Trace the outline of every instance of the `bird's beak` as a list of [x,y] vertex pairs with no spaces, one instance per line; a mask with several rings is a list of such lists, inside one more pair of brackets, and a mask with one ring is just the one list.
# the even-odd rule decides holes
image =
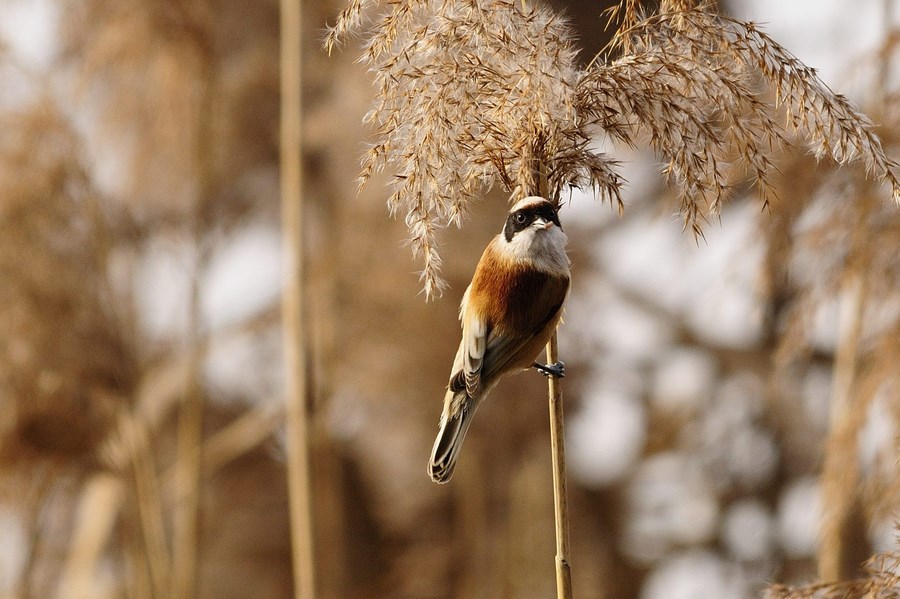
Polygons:
[[537,217],[534,222],[534,226],[540,229],[548,229],[554,225],[553,221],[548,221],[541,217]]

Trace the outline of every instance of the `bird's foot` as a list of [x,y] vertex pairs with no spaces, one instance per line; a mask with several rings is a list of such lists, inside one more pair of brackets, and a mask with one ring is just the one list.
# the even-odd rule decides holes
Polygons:
[[540,372],[544,376],[556,378],[565,378],[565,365],[563,361],[558,361],[553,364],[542,364],[535,362],[532,366]]

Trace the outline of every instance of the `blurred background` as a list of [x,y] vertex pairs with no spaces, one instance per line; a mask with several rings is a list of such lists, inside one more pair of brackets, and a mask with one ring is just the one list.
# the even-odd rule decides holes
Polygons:
[[[275,0],[0,0],[0,598],[291,597],[293,589],[285,464],[279,203],[279,11]],[[611,148],[628,181],[625,216],[575,191],[561,214],[569,239],[575,279],[560,340],[566,403],[573,578],[576,597],[606,599],[735,599],[758,596],[768,584],[856,577],[871,554],[896,551],[900,390],[900,212],[860,169],[817,165],[800,144],[778,157],[782,178],[778,202],[763,211],[752,189],[742,186],[699,244],[684,233],[653,156],[644,149]],[[554,536],[546,385],[535,373],[518,376],[499,386],[474,422],[452,485],[434,485],[425,469],[458,336],[457,306],[483,247],[502,225],[506,198],[490,195],[461,230],[446,230],[443,255],[450,288],[438,302],[424,303],[403,224],[388,218],[384,180],[356,193],[357,163],[369,134],[360,124],[373,91],[352,47],[328,57],[320,48],[324,26],[343,5],[335,1],[304,1],[304,233],[317,584],[320,598],[525,598],[554,596]],[[898,156],[897,32],[892,0],[824,0],[723,2],[722,11],[755,22],[871,115],[891,155]],[[553,0],[575,22],[587,62],[606,40],[600,2]]]

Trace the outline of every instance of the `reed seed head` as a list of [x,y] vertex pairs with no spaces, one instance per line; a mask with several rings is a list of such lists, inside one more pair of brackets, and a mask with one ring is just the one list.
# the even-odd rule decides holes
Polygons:
[[663,163],[663,175],[677,191],[685,227],[700,236],[705,217],[717,214],[737,176],[749,172],[766,204],[774,196],[772,151],[796,136],[806,139],[817,157],[829,157],[841,163],[861,161],[870,175],[886,184],[900,204],[900,185],[870,121],[842,96],[831,91],[814,72],[753,24],[721,16],[712,1],[664,0],[656,12],[645,12],[636,0],[626,0],[607,15],[619,27],[610,45],[584,69],[577,66],[574,36],[562,17],[543,6],[511,0],[405,1],[352,0],[328,33],[325,44],[329,50],[352,35],[362,35],[362,61],[372,72],[377,95],[365,119],[375,131],[375,142],[365,154],[360,178],[363,185],[374,173],[389,168],[394,176],[388,205],[392,214],[405,212],[413,253],[424,258],[423,282],[426,296],[432,297],[443,289],[436,233],[450,223],[460,225],[470,203],[498,183],[514,201],[538,190],[545,175],[547,196],[557,202],[565,188],[591,189],[621,209],[623,181],[615,160],[595,149],[591,141],[604,135],[632,146],[646,140]]

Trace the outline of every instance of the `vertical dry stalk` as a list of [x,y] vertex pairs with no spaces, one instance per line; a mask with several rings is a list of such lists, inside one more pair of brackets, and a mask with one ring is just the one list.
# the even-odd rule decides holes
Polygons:
[[306,338],[303,322],[302,182],[302,157],[301,124],[302,108],[301,63],[302,59],[301,0],[281,0],[281,137],[280,141],[282,226],[284,262],[284,278],[282,302],[282,322],[284,341],[286,388],[287,461],[295,599],[312,599],[314,595],[314,560],[311,479],[309,456],[310,440],[307,404]]
[[[569,528],[564,437],[564,420],[562,391],[558,379],[552,377],[548,378],[549,395],[551,444],[553,475],[556,540],[556,550],[555,567],[558,599],[572,599],[571,569],[568,561],[569,551]],[[546,348],[547,362],[551,364],[558,361],[558,343],[557,334],[555,331]]]
[[[860,475],[858,437],[865,409],[855,391],[858,375],[858,353],[868,291],[867,279],[865,275],[867,264],[868,223],[866,218],[871,200],[866,196],[858,199],[857,217],[851,232],[851,247],[851,268],[840,283],[842,291],[838,343],[833,366],[830,427],[821,479],[825,510],[821,531],[821,541],[818,553],[818,573],[821,581],[846,581],[856,575],[862,566],[859,560],[859,539],[865,535],[860,519]],[[890,71],[890,51],[879,65],[879,77],[875,87],[876,104],[884,114],[887,98],[886,84]],[[885,26],[884,37],[889,42],[892,19],[892,0],[881,3]]]
[[825,509],[818,560],[819,578],[824,581],[840,581],[852,578],[862,563],[853,563],[852,539],[859,524],[854,516],[858,509],[859,467],[856,447],[859,421],[854,415],[853,391],[857,367],[857,355],[865,302],[865,281],[859,273],[850,273],[843,287],[843,296],[839,321],[840,331],[832,381],[830,428],[822,474],[822,487]]
[[61,574],[56,599],[90,599],[94,597],[95,575],[104,548],[108,542],[119,513],[119,506],[125,493],[124,486],[118,476],[105,473],[95,476],[84,485],[78,505],[70,547]]
[[[559,379],[549,376],[548,385],[549,414],[554,504],[554,516],[556,543],[555,571],[558,599],[572,599],[571,569],[568,561],[569,553],[569,525],[566,470],[563,398]],[[548,170],[545,161],[539,161],[537,165],[537,192],[543,197],[551,197],[548,181]],[[546,347],[547,364],[554,364],[559,360],[558,343],[558,331],[554,331]]]
[[52,491],[55,469],[52,465],[44,468],[35,469],[34,476],[36,483],[29,493],[25,504],[28,510],[27,517],[23,520],[29,523],[28,538],[26,545],[25,554],[14,596],[31,597],[35,594],[35,573],[37,569],[40,555],[42,534],[44,529],[42,519],[48,497]]
[[174,514],[173,548],[172,596],[176,599],[190,599],[195,596],[197,572],[200,500],[200,477],[202,470],[200,446],[202,441],[203,414],[203,400],[196,379],[198,369],[195,369],[187,388],[179,416],[178,427],[178,480],[179,491]]
[[[140,568],[146,567],[149,583],[150,595],[154,597],[163,597],[172,583],[168,580],[170,561],[167,549],[162,503],[156,465],[151,443],[138,441],[130,452],[134,482],[134,492],[137,498],[137,509],[141,534],[143,559],[137,563]],[[143,423],[135,421],[132,430],[141,430],[140,435],[145,436],[149,435],[149,431],[143,428]],[[183,464],[179,461],[175,466],[181,468]]]
[[201,65],[199,76],[200,94],[196,114],[198,124],[194,146],[194,163],[198,188],[198,200],[195,204],[191,234],[198,253],[192,280],[189,311],[190,323],[186,341],[191,357],[185,395],[179,416],[178,429],[179,499],[177,503],[173,536],[173,553],[172,596],[176,599],[193,599],[197,593],[202,479],[202,458],[204,395],[200,379],[203,355],[199,348],[201,344],[201,277],[210,257],[203,240],[203,207],[211,199],[214,182],[213,151],[213,107],[216,85],[216,72],[209,49],[205,44],[198,42]]
[[[199,381],[201,359],[198,352],[193,352],[178,421],[178,442],[177,465],[178,494],[175,505],[173,533],[173,563],[171,596],[177,599],[192,599],[196,592],[202,463],[201,452],[203,421],[203,396]],[[192,284],[191,303],[191,328],[188,341],[189,347],[197,348],[199,311],[199,282],[200,274],[198,268]],[[155,470],[147,475],[156,478]],[[137,476],[139,483],[142,477],[138,471]]]

